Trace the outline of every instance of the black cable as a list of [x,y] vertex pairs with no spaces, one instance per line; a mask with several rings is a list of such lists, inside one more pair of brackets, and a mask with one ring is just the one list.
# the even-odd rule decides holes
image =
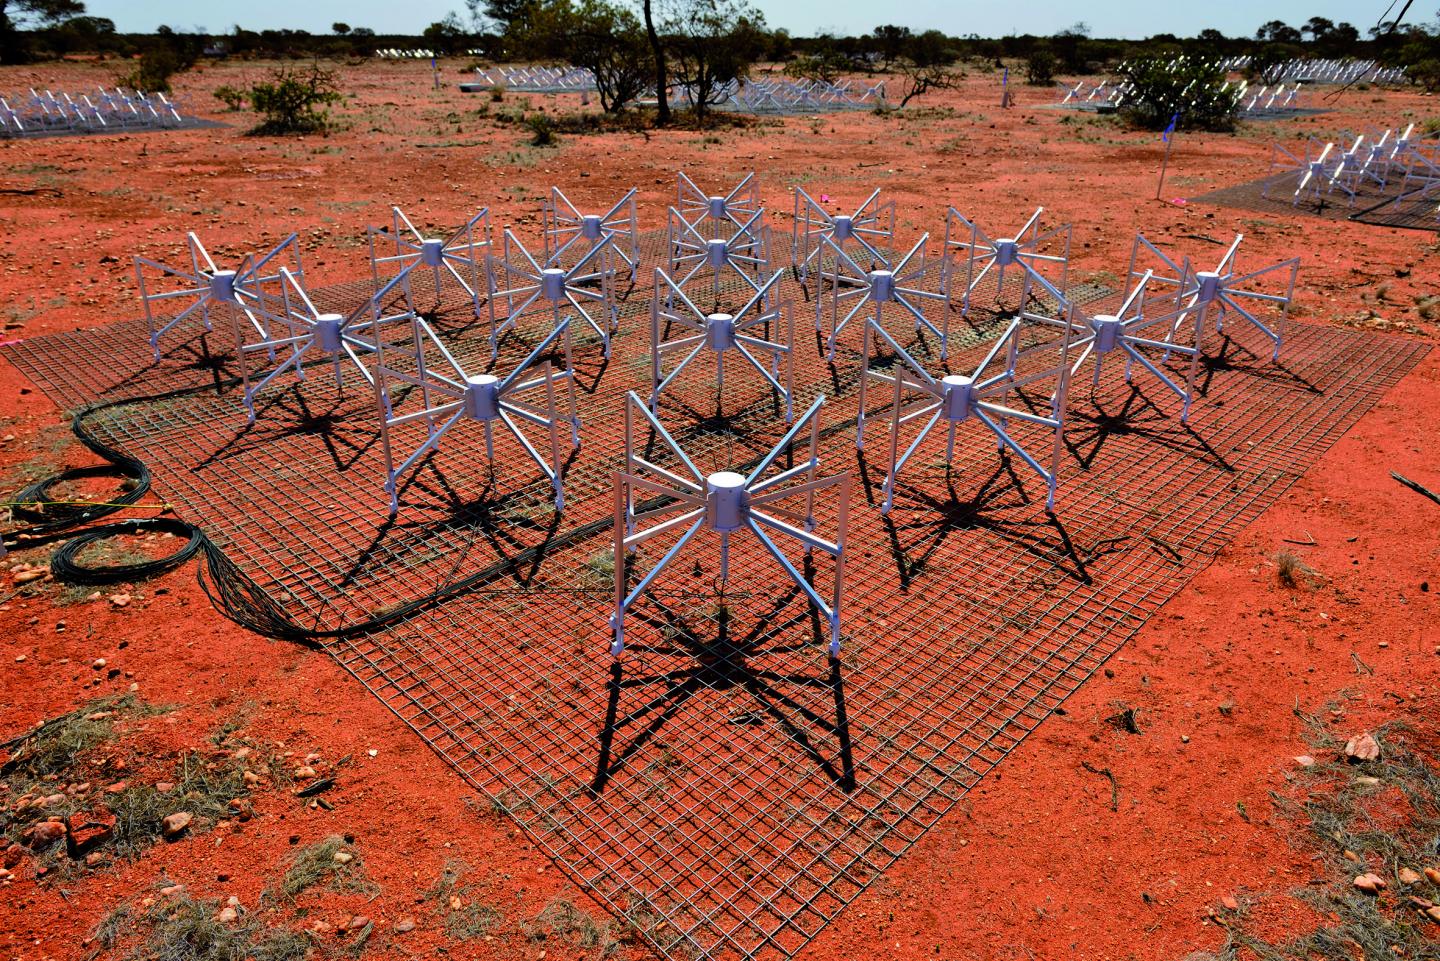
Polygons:
[[[107,584],[137,580],[163,572],[177,566],[195,555],[205,541],[205,536],[197,527],[173,518],[146,518],[127,520],[86,529],[65,542],[53,555],[50,564],[51,573],[59,581],[74,584]],[[139,562],[88,566],[79,560],[80,554],[88,547],[102,540],[123,535],[139,535],[149,533],[168,533],[188,538],[178,551],[166,556]]]
[[[143,464],[133,458],[119,457],[106,464],[68,469],[30,484],[15,495],[10,507],[14,517],[32,522],[29,527],[4,533],[3,538],[7,547],[27,546],[55,539],[62,532],[112,514],[139,501],[150,489],[150,474]],[[107,502],[99,503],[55,501],[51,493],[56,486],[62,483],[97,477],[120,478],[131,482],[129,488],[121,491]]]

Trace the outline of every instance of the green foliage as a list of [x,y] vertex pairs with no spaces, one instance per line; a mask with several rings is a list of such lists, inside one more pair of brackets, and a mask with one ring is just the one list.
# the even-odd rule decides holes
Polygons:
[[233,112],[243,109],[248,98],[247,92],[228,85],[223,85],[215,89],[214,96],[226,106],[228,110]]
[[1133,91],[1124,109],[1127,120],[1136,127],[1155,130],[1164,129],[1178,113],[1180,125],[1190,129],[1228,130],[1233,128],[1237,119],[1239,96],[1234,88],[1226,89],[1224,71],[1211,63],[1191,60],[1177,64],[1157,59],[1142,59],[1128,62],[1121,75],[1133,85]]
[[24,62],[29,56],[29,48],[21,31],[28,31],[40,26],[56,24],[70,18],[85,14],[85,5],[79,0],[4,0],[0,5],[0,65]]
[[171,77],[189,66],[174,50],[165,46],[155,46],[143,52],[131,70],[118,78],[118,84],[149,93],[169,93],[171,89]]
[[552,0],[546,4],[534,6],[510,27],[508,43],[537,59],[560,59],[593,72],[602,109],[608,112],[618,112],[639,96],[654,76],[654,59],[648,39],[639,20],[629,8],[604,0]]
[[832,85],[850,66],[850,60],[837,48],[833,37],[827,35],[819,38],[809,53],[797,57],[785,66],[784,72],[791,77]]
[[265,117],[263,121],[252,133],[266,135],[287,135],[323,132],[329,128],[328,106],[341,100],[336,74],[314,64],[307,69],[278,68],[271,73],[269,80],[254,84],[249,95],[252,106]]
[[663,30],[677,81],[688,87],[697,119],[703,123],[710,108],[724,101],[724,88],[731,82],[746,77],[751,67],[766,50],[768,41],[763,14],[742,0],[677,0],[670,10]]
[[556,141],[553,122],[549,116],[542,112],[535,112],[526,116],[524,122],[526,126],[531,132],[530,144],[537,147],[554,145]]
[[1053,83],[1058,60],[1048,44],[1042,42],[1035,45],[1030,52],[1026,60],[1026,82],[1031,85],[1046,86]]

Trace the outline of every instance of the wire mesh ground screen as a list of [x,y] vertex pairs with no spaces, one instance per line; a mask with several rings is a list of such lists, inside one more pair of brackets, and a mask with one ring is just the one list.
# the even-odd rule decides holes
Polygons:
[[[1152,382],[1125,383],[1115,363],[1093,388],[1087,371],[1072,383],[1056,515],[1044,512],[1045,485],[1018,460],[1001,456],[992,433],[960,430],[948,469],[938,433],[901,474],[889,516],[876,509],[885,475],[884,389],[870,394],[871,440],[858,451],[855,434],[859,328],[842,339],[832,363],[814,329],[815,306],[792,277],[779,285],[796,313],[795,411],[824,394],[819,472],[852,474],[840,658],[827,658],[828,629],[805,597],[753,541],[734,537],[723,592],[715,547],[701,536],[627,615],[625,657],[612,662],[614,473],[622,467],[625,392],[649,396],[649,286],[644,269],[626,298],[610,358],[582,337],[575,343],[583,444],[566,465],[564,514],[555,514],[551,486],[521,449],[498,442],[493,471],[479,435],[457,433],[402,485],[399,514],[388,516],[373,390],[351,370],[337,383],[325,366],[264,395],[251,426],[231,380],[234,350],[219,333],[177,345],[155,362],[139,323],[45,338],[6,348],[6,356],[60,404],[168,393],[97,408],[83,421],[91,435],[148,463],[158,493],[223,549],[229,578],[295,626],[320,633],[329,652],[495,805],[517,821],[583,886],[667,957],[792,957],[1124,643],[1242,527],[1266,508],[1427,352],[1423,344],[1340,329],[1293,324],[1280,363],[1238,329],[1211,336],[1189,425],[1180,424],[1174,398]],[[658,415],[701,470],[745,469],[765,455],[787,429],[778,402],[760,376],[732,370],[717,401],[713,368],[667,386]],[[971,369],[1008,320],[974,307],[966,320],[952,312],[949,362],[918,333],[900,338],[935,371]],[[459,300],[435,304],[434,322],[464,364],[491,365],[487,328]],[[508,370],[544,335],[540,324],[503,341],[492,369]],[[354,306],[370,289],[360,284],[324,291],[334,310]],[[668,546],[645,543],[628,566],[632,585]],[[830,575],[828,556],[795,560],[815,585]],[[358,634],[345,629],[398,612],[399,622]],[[458,584],[444,598],[416,610],[409,604]],[[1013,402],[1043,407],[1049,398],[1038,390]],[[718,309],[743,294],[722,284]],[[662,254],[650,237],[647,265]]]

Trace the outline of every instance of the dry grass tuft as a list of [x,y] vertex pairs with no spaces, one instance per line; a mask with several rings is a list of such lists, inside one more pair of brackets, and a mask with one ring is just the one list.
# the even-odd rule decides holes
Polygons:
[[338,891],[373,893],[379,888],[366,876],[363,863],[357,851],[340,836],[331,836],[296,853],[274,893],[286,901],[294,901],[301,893],[322,884]]
[[1283,550],[1275,555],[1276,575],[1281,585],[1289,589],[1296,589],[1309,586],[1319,580],[1319,573],[1291,551]]

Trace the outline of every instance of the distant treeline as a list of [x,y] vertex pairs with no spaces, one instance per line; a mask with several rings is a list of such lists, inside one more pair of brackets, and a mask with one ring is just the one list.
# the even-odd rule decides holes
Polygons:
[[[1038,54],[1053,56],[1057,75],[1099,72],[1129,58],[1188,54],[1207,57],[1252,56],[1261,65],[1296,57],[1360,57],[1413,66],[1437,56],[1437,30],[1425,25],[1405,25],[1393,30],[1386,23],[1362,36],[1354,26],[1316,17],[1298,28],[1273,20],[1250,37],[1228,37],[1216,30],[1205,30],[1193,38],[1161,33],[1143,40],[1095,39],[1083,23],[1049,36],[1015,35],[998,38],[946,35],[938,31],[913,32],[904,26],[884,25],[863,36],[793,37],[784,29],[766,30],[762,59],[773,62],[820,57],[855,71],[883,70],[918,47],[941,47],[956,60],[979,63],[1026,59]],[[366,27],[337,23],[328,34],[298,30],[250,30],[238,26],[225,33],[195,33],[163,27],[153,34],[119,33],[107,18],[81,14],[14,32],[4,30],[5,61],[84,55],[132,58],[163,51],[183,63],[205,58],[367,58],[380,50],[424,48],[445,56],[470,55],[494,61],[528,57],[529,51],[516,49],[505,33],[468,29],[454,14],[416,34],[378,34]]]

